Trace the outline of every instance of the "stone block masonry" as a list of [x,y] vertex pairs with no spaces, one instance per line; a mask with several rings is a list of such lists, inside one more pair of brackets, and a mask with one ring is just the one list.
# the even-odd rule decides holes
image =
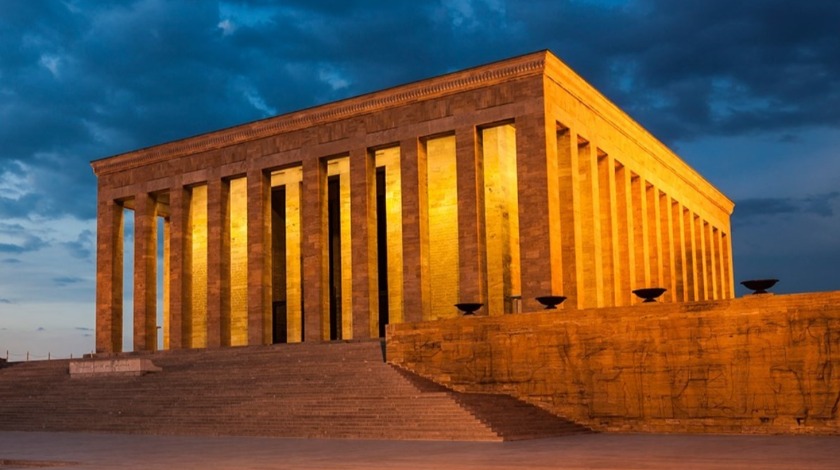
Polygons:
[[387,360],[459,391],[507,393],[600,431],[668,432],[840,434],[838,407],[840,398],[840,291],[791,295],[752,295],[735,299],[678,303],[663,303],[581,310],[565,309],[496,317],[477,317],[388,326]]
[[78,378],[109,375],[124,375],[137,376],[152,372],[159,372],[163,369],[154,365],[150,359],[136,358],[120,358],[116,359],[104,359],[72,361],[69,364],[69,372],[72,378]]

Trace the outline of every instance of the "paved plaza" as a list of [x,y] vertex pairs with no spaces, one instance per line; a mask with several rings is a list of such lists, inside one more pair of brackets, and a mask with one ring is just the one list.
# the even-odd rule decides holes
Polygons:
[[201,437],[22,432],[0,432],[0,469],[38,468],[89,469],[354,469],[513,469],[520,468],[543,469],[553,468],[576,469],[840,469],[840,437],[601,434],[594,434],[504,443],[337,440],[226,437]]

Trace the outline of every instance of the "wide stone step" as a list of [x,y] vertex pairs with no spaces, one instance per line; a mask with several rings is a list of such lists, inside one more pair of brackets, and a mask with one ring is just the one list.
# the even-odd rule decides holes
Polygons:
[[205,350],[168,351],[154,354],[134,353],[114,357],[135,357],[151,359],[163,371],[140,376],[97,376],[72,379],[68,373],[69,361],[14,363],[0,371],[0,430],[46,430],[188,435],[235,435],[383,439],[495,440],[528,438],[588,431],[586,429],[507,396],[460,394],[384,363],[379,341],[341,343],[314,343]]

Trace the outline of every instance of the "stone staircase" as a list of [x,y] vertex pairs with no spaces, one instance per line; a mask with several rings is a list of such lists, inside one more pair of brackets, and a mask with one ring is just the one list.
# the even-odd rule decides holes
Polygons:
[[380,341],[297,344],[205,350],[164,351],[152,354],[128,354],[123,357],[149,357],[163,371],[139,376],[99,376],[70,379],[67,360],[10,363],[0,370],[0,430],[35,431],[72,431],[179,435],[226,435],[330,438],[492,441],[526,439],[585,432],[589,430],[508,396],[458,393],[384,363]]

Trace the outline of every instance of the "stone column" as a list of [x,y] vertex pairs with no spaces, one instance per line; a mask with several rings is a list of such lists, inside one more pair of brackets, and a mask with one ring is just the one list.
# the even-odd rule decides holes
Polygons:
[[302,302],[303,291],[301,253],[302,245],[301,218],[301,177],[300,168],[296,168],[296,177],[286,183],[286,199],[285,203],[286,225],[286,291],[287,313],[287,336],[289,342],[302,342],[303,317]]
[[604,265],[603,271],[604,279],[603,278],[605,306],[613,306],[620,305],[619,294],[621,287],[621,279],[619,268],[618,228],[617,221],[618,216],[615,175],[615,161],[611,155],[601,154],[598,158],[599,192],[601,219],[601,235],[603,239],[602,246],[603,253],[602,258]]
[[703,299],[701,277],[702,272],[698,250],[700,249],[699,238],[696,228],[696,218],[690,210],[686,208],[685,216],[686,220],[685,224],[686,232],[686,238],[688,238],[687,248],[689,253],[687,268],[689,283],[690,300],[696,301]]
[[97,206],[97,253],[96,258],[97,268],[96,311],[96,353],[115,353],[122,352],[123,304],[123,208],[121,204],[101,196],[102,188],[99,187],[100,194]]
[[[385,173],[385,185],[386,212],[385,216],[387,235],[386,251],[388,283],[388,311],[389,323],[402,323],[404,319],[403,270],[403,241],[402,228],[403,224],[400,165],[400,148],[396,147],[389,150],[382,149],[382,156]],[[379,163],[379,152],[373,155],[375,166]],[[377,335],[378,331],[372,329],[372,334]],[[371,325],[376,326],[377,322],[372,321]],[[375,194],[375,188],[372,189]]]
[[706,253],[705,255],[707,267],[707,279],[708,299],[713,300],[719,300],[717,276],[717,270],[715,265],[716,255],[716,247],[714,239],[714,232],[716,231],[709,222],[704,222],[704,235],[706,239],[705,243]]
[[340,313],[338,321],[340,328],[340,339],[352,339],[354,326],[353,301],[355,293],[353,287],[353,259],[355,258],[352,247],[352,234],[355,230],[352,225],[350,218],[352,210],[352,204],[350,182],[349,156],[337,159],[339,166],[344,168],[340,171],[339,178],[340,247],[340,282],[341,288]]
[[425,150],[417,138],[412,138],[400,142],[401,203],[402,207],[403,275],[404,321],[415,322],[430,318],[430,305],[428,272],[429,254],[427,229],[428,225],[427,204],[427,174]]
[[357,148],[350,152],[351,213],[350,218],[353,227],[351,232],[352,260],[352,295],[353,338],[366,338],[378,336],[378,331],[374,331],[375,322],[372,318],[378,319],[378,292],[376,202],[375,170],[374,160],[366,148]]
[[169,298],[169,349],[177,349],[188,347],[184,340],[189,337],[184,334],[185,312],[190,312],[189,273],[185,271],[188,265],[187,240],[188,215],[189,199],[187,191],[183,186],[177,186],[170,189],[170,208],[169,225],[170,229],[169,242],[169,275],[168,280]]
[[224,346],[230,346],[231,337],[230,324],[231,317],[230,304],[230,231],[229,208],[229,182],[214,176],[208,183],[208,231],[207,254],[208,259],[207,286],[207,348],[213,348]]
[[305,158],[303,162],[302,191],[302,237],[304,304],[304,341],[321,341],[329,338],[329,317],[328,260],[327,247],[328,229],[326,167],[325,162],[318,158]]
[[459,239],[459,270],[460,302],[476,302],[487,303],[486,252],[484,214],[483,166],[477,146],[476,129],[472,126],[456,129],[456,144]]
[[272,305],[271,272],[271,256],[272,250],[271,234],[270,195],[270,176],[261,169],[250,169],[247,174],[248,214],[248,338],[248,345],[257,345],[270,343],[272,335],[271,312]]
[[665,287],[662,272],[662,258],[663,254],[660,227],[659,204],[658,189],[650,183],[646,183],[645,188],[646,208],[645,217],[647,232],[647,245],[649,253],[650,286]]
[[557,126],[555,121],[545,119],[544,113],[519,116],[515,119],[518,168],[518,188],[521,258],[522,306],[524,312],[533,311],[544,308],[533,298],[545,295],[565,295],[564,290],[575,288],[563,284],[563,265],[561,232],[567,228],[561,226],[557,147]]
[[169,202],[172,233],[170,242],[172,250],[172,274],[169,278],[169,299],[171,303],[169,307],[170,323],[170,348],[175,349],[188,348],[192,346],[192,236],[190,220],[190,213],[192,194],[190,188],[178,187],[170,190]]
[[631,201],[633,216],[633,238],[631,239],[635,249],[636,260],[635,260],[636,288],[643,287],[650,287],[650,252],[648,244],[647,201],[645,194],[645,182],[638,174],[632,174],[630,179],[631,197]]
[[134,327],[133,338],[135,351],[155,351],[157,338],[156,323],[157,278],[156,273],[157,229],[155,208],[156,204],[152,194],[142,193],[135,196],[134,250]]
[[579,146],[578,135],[571,129],[564,129],[557,135],[557,165],[559,194],[562,256],[563,262],[563,278],[564,294],[568,298],[565,304],[578,309],[586,307],[585,288],[583,250],[582,238],[583,234],[583,224],[581,195],[584,190],[581,185],[578,150]]
[[675,275],[676,286],[675,290],[676,296],[675,300],[684,302],[690,300],[688,289],[688,279],[686,270],[687,262],[687,241],[685,236],[686,232],[684,224],[683,209],[682,204],[677,201],[672,200],[671,210],[672,230],[672,235],[674,242],[674,259],[675,267],[674,271]]
[[662,245],[662,263],[663,287],[669,290],[668,291],[665,298],[675,303],[680,300],[677,291],[676,259],[674,233],[673,212],[672,208],[673,202],[670,196],[660,190],[659,195],[658,207],[661,247]]
[[170,313],[169,309],[170,303],[170,293],[169,289],[171,268],[171,255],[170,240],[171,232],[169,216],[167,211],[167,215],[163,219],[163,259],[161,269],[163,270],[162,289],[162,324],[157,326],[162,329],[162,339],[163,343],[158,345],[158,349],[165,350],[171,349],[170,344]]
[[726,284],[723,269],[723,265],[721,241],[721,233],[719,229],[713,226],[713,241],[714,261],[716,276],[716,290],[719,299],[724,299],[729,298],[726,289]]
[[735,298],[733,271],[734,273],[733,264],[731,238],[728,234],[723,234],[722,247],[723,264],[725,273],[727,289],[729,294],[729,298]]
[[709,280],[709,270],[707,254],[705,222],[701,217],[695,216],[694,226],[696,239],[695,241],[699,259],[696,267],[698,270],[699,288],[700,300],[711,300]]
[[615,177],[617,209],[617,235],[619,260],[617,264],[620,282],[617,292],[618,306],[629,305],[634,302],[634,296],[631,291],[636,289],[636,247],[634,243],[633,210],[631,187],[631,172],[623,165],[615,169]]
[[597,154],[597,147],[578,136],[577,156],[578,162],[578,175],[580,191],[574,195],[580,199],[576,233],[576,239],[581,241],[576,245],[581,249],[576,252],[576,258],[581,261],[576,264],[580,269],[578,305],[582,308],[604,307],[604,293],[602,243]]

